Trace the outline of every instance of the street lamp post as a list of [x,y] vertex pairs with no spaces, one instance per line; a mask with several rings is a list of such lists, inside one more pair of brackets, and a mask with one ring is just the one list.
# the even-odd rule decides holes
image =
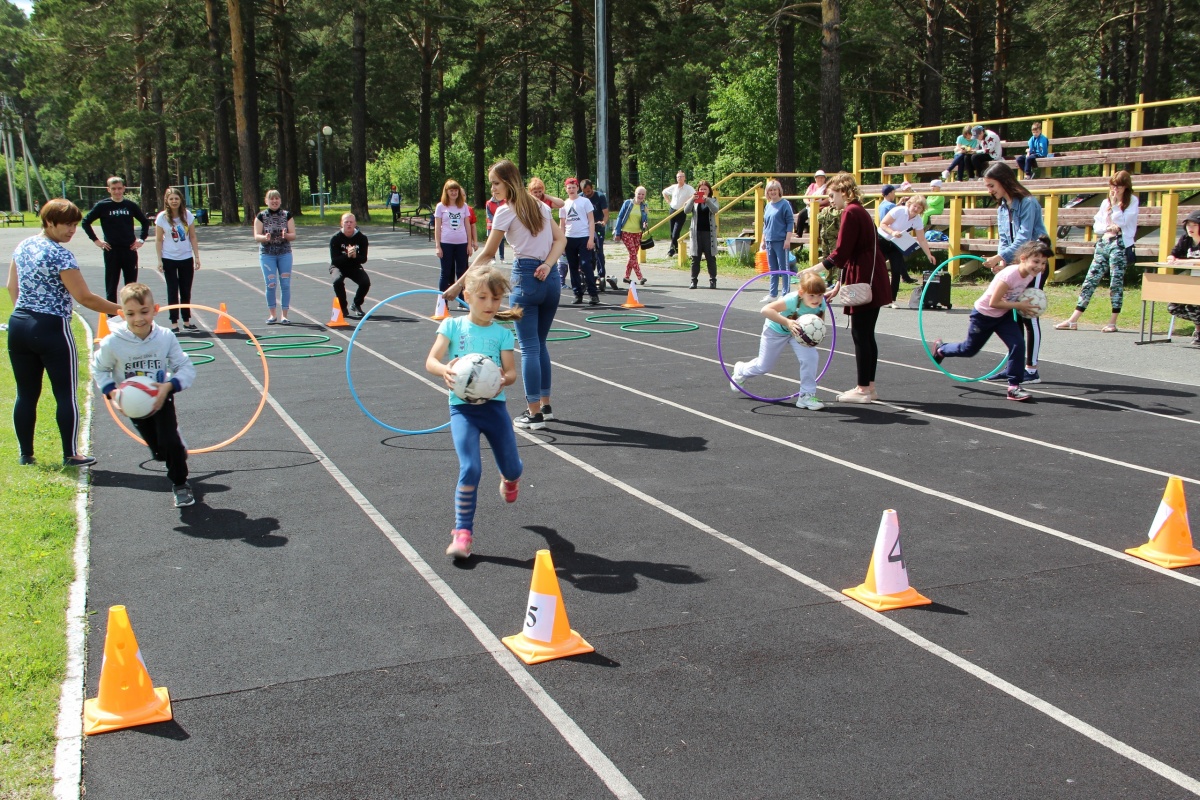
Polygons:
[[333,132],[332,128],[327,125],[319,129],[316,137],[317,141],[318,175],[318,193],[320,208],[320,216],[322,221],[324,221],[325,215],[325,200],[323,171],[322,136],[331,136]]

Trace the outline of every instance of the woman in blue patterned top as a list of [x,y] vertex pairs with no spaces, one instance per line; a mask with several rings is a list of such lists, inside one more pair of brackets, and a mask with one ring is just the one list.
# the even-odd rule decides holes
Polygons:
[[82,214],[75,205],[64,199],[55,199],[46,203],[40,211],[43,233],[20,242],[13,255],[8,272],[7,287],[14,310],[9,320],[8,349],[16,384],[16,397],[13,416],[22,465],[34,464],[34,436],[37,408],[44,373],[48,375],[57,406],[56,417],[61,437],[64,466],[88,466],[95,463],[94,458],[77,454],[79,416],[77,404],[77,355],[70,322],[74,300],[87,308],[112,316],[119,313],[119,306],[89,291],[73,254],[63,245],[74,236]]

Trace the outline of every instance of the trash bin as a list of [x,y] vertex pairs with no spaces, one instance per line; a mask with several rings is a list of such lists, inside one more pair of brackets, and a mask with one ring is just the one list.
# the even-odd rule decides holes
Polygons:
[[736,257],[741,263],[749,265],[753,263],[752,252],[753,238],[730,237],[726,239],[726,244],[730,255]]
[[198,208],[193,210],[196,224],[205,225],[209,225],[209,215],[207,210],[203,208]]

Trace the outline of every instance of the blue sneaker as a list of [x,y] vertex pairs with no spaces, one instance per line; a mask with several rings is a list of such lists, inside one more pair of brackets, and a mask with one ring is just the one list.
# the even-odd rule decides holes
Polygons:
[[1026,369],[1024,373],[1024,377],[1023,384],[1037,384],[1041,382],[1040,374],[1037,369],[1030,370]]

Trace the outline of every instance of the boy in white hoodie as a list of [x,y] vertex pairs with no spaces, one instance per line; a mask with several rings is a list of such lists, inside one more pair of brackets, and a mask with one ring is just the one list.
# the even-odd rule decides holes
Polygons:
[[124,321],[113,321],[110,334],[102,340],[93,357],[93,374],[96,384],[107,398],[121,382],[135,376],[148,377],[156,382],[159,388],[151,415],[131,421],[149,447],[155,459],[166,463],[168,477],[172,483],[175,508],[194,505],[196,499],[188,482],[187,449],[178,429],[173,395],[191,386],[195,376],[194,366],[171,331],[154,323],[154,317],[159,309],[148,286],[139,282],[124,286],[119,295]]

